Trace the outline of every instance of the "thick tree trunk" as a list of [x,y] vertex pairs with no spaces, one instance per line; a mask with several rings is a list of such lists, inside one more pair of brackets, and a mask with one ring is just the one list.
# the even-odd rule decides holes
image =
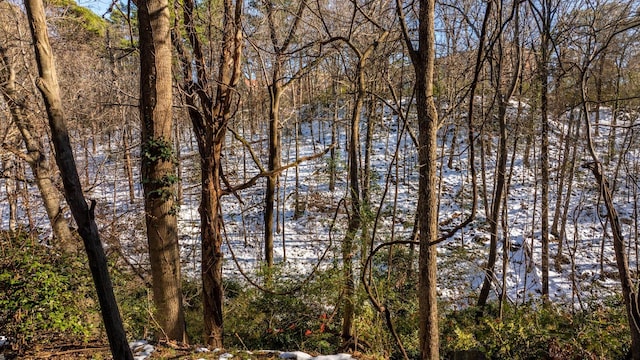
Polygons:
[[[201,265],[203,292],[203,306],[204,340],[209,347],[223,348],[223,300],[222,267],[223,258],[222,247],[222,211],[220,205],[222,191],[220,183],[222,174],[222,156],[227,126],[231,118],[234,89],[239,81],[242,49],[242,34],[240,26],[240,19],[242,12],[242,1],[224,0],[223,39],[218,71],[215,101],[208,83],[207,69],[193,18],[195,4],[193,0],[184,1],[183,16],[184,23],[192,49],[192,57],[188,56],[180,38],[181,30],[177,19],[174,30],[174,45],[178,53],[184,78],[183,92],[199,149],[201,169],[201,191],[202,197],[199,209],[201,220],[202,254]],[[191,71],[194,63],[196,68],[195,74]]]
[[36,59],[39,75],[37,85],[43,97],[50,125],[53,145],[55,149],[56,159],[61,175],[65,191],[65,196],[78,227],[78,231],[83,240],[88,257],[89,264],[96,289],[105,326],[112,354],[115,359],[134,360],[128,344],[108,271],[106,257],[103,250],[94,218],[94,203],[89,207],[84,198],[62,110],[62,106],[52,50],[48,38],[44,8],[42,0],[25,0],[25,6],[35,50]]
[[145,215],[151,267],[154,302],[156,309],[156,317],[162,330],[157,336],[180,342],[187,342],[182,304],[182,298],[180,264],[175,197],[175,183],[177,179],[175,173],[172,128],[172,77],[171,66],[172,62],[168,0],[140,0],[137,2],[140,34],[140,116],[142,124],[142,180],[144,191]]
[[420,333],[421,359],[439,359],[439,341],[437,295],[437,248],[433,243],[438,239],[438,196],[436,175],[437,171],[437,137],[438,119],[433,97],[432,80],[433,64],[426,63],[426,68],[416,67],[416,95],[419,126],[419,141],[420,147],[418,152],[420,173],[419,186],[418,211],[420,215],[419,252],[419,293]]
[[47,160],[41,160],[30,163],[36,182],[38,188],[41,195],[46,213],[51,224],[53,232],[57,240],[54,245],[61,248],[67,252],[75,252],[78,247],[71,232],[67,221],[62,210],[60,195],[51,178],[51,171]]
[[202,173],[202,198],[199,210],[201,219],[202,253],[202,271],[204,312],[205,342],[210,347],[223,348],[223,315],[222,311],[223,303],[222,266],[223,261],[220,204],[220,176],[222,143],[215,143],[202,150],[211,152],[201,159]]

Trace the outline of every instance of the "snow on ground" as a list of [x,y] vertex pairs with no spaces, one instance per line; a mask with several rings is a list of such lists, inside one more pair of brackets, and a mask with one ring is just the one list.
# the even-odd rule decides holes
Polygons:
[[[328,189],[328,156],[302,163],[298,169],[298,196],[305,213],[297,218],[294,205],[296,183],[294,167],[282,173],[280,181],[275,257],[285,274],[303,276],[319,261],[329,264],[339,255],[340,243],[346,224],[346,215],[342,206],[333,224],[334,213],[341,199],[347,196],[346,131],[340,127],[337,148],[339,172],[335,192]],[[550,299],[571,306],[582,306],[583,301],[598,299],[618,291],[615,263],[610,236],[603,236],[603,227],[607,229],[606,211],[598,197],[594,177],[579,165],[590,160],[581,140],[578,144],[576,167],[567,212],[566,236],[563,240],[563,257],[560,271],[550,270]],[[509,299],[520,304],[539,297],[541,277],[540,202],[537,150],[532,148],[528,168],[523,157],[526,142],[517,126],[523,121],[510,121],[509,154],[516,143],[515,159],[509,156],[510,189],[507,194],[506,220],[499,231],[499,255],[506,234],[509,261],[505,278]],[[372,162],[374,210],[382,205],[381,217],[376,229],[376,242],[410,238],[417,199],[417,157],[414,146],[406,133],[400,136],[396,118],[386,117],[375,133]],[[83,168],[89,161],[87,196],[98,200],[98,218],[104,243],[122,245],[130,263],[146,262],[140,182],[136,180],[134,201],[130,203],[123,163],[124,156],[115,143],[111,148],[102,143],[96,153],[85,159],[83,149],[77,151],[78,166]],[[474,222],[439,246],[439,293],[442,301],[455,307],[473,303],[483,279],[489,239],[487,215],[481,201]],[[596,144],[609,176],[617,175],[615,198],[626,239],[630,240],[628,255],[635,273],[638,265],[637,183],[636,176],[640,168],[638,140],[633,131],[611,127],[611,109],[601,108]],[[240,277],[240,269],[253,277],[263,257],[263,211],[265,182],[261,180],[254,187],[238,192],[239,199],[232,195],[223,197],[224,229],[224,277]],[[197,150],[188,129],[183,129],[182,167],[183,195],[179,213],[179,230],[185,275],[198,277],[200,266],[198,199],[199,195]],[[441,138],[440,221],[442,228],[451,228],[468,215],[471,204],[471,180],[468,168],[466,147],[451,148],[451,131]],[[331,143],[330,124],[318,111],[302,122],[297,152],[299,157],[308,156],[321,151]],[[231,184],[239,184],[257,173],[257,168],[241,145],[229,139],[225,156],[225,173]],[[555,178],[563,150],[561,138],[568,132],[566,121],[553,121],[551,147],[551,176]],[[497,138],[485,158],[487,179],[486,194],[491,198],[496,157]],[[43,240],[50,236],[45,213],[27,214],[24,201],[19,213],[19,219],[30,219],[37,228],[43,229]],[[294,161],[296,152],[295,132],[285,129],[283,137],[283,163]],[[257,146],[255,150],[266,164],[266,140],[256,135],[248,138]],[[552,179],[550,214],[555,212],[557,191],[567,192],[567,181],[561,190]],[[7,201],[0,203],[0,227],[8,229]],[[628,149],[621,159],[618,154],[610,159],[605,155],[611,139],[616,150]],[[494,288],[502,287],[502,272],[499,260],[496,270]],[[29,188],[31,207],[40,201],[35,188]],[[618,124],[632,125],[635,115],[620,118]],[[550,254],[554,257],[560,244],[557,239],[550,244]],[[482,200],[485,190],[479,176],[479,193]],[[460,130],[458,143],[465,142],[466,134]],[[480,170],[480,157],[477,153],[476,169]],[[132,167],[138,176],[138,165]],[[450,156],[452,167],[446,166]]]

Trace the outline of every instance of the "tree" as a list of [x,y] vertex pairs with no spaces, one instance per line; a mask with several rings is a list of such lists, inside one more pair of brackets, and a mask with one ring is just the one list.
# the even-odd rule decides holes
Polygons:
[[80,182],[65,122],[53,54],[48,37],[44,7],[41,0],[25,0],[25,5],[27,16],[34,45],[35,55],[39,76],[35,82],[44,100],[53,142],[57,164],[61,174],[65,192],[65,197],[78,227],[78,232],[83,240],[88,257],[89,264],[99,300],[101,310],[112,354],[115,359],[134,360],[128,344],[108,271],[106,257],[103,250],[94,215],[95,202],[91,202],[91,207],[86,203]]
[[[589,72],[591,67],[618,35],[640,26],[640,22],[635,15],[631,15],[632,10],[628,4],[617,4],[607,6],[603,9],[592,6],[588,7],[582,15],[588,26],[582,26],[583,31],[578,32],[578,42],[581,42],[579,61],[578,65],[581,107],[586,131],[586,147],[592,161],[583,164],[582,167],[591,170],[596,180],[599,194],[605,205],[613,236],[614,251],[619,278],[631,335],[631,343],[630,356],[634,359],[640,359],[640,301],[639,293],[631,274],[627,256],[625,242],[619,217],[613,200],[612,191],[602,163],[595,148],[593,131],[589,117],[591,112],[589,104],[588,89]],[[606,9],[608,16],[605,20],[597,15]]]
[[[342,335],[343,341],[348,342],[352,341],[352,328],[355,306],[354,302],[355,280],[353,266],[354,240],[362,225],[362,203],[360,187],[361,178],[360,159],[360,126],[364,101],[367,94],[367,80],[365,76],[365,67],[371,56],[388,37],[389,31],[379,28],[379,32],[374,40],[361,49],[351,40],[347,37],[340,37],[332,38],[328,41],[343,41],[355,55],[355,84],[354,104],[352,110],[348,149],[349,165],[349,192],[352,210],[347,229],[342,245],[342,251],[343,269],[345,285]],[[364,10],[354,4],[353,14]],[[353,21],[350,26],[355,27]],[[372,122],[371,117],[367,121]],[[355,20],[355,15],[351,20]]]
[[[419,335],[421,359],[439,359],[439,340],[437,294],[437,254],[436,245],[438,237],[438,202],[437,175],[437,142],[438,116],[434,100],[433,84],[434,80],[435,46],[435,0],[420,0],[417,17],[418,25],[418,39],[416,43],[410,36],[402,0],[396,0],[396,7],[404,37],[415,72],[416,107],[419,127],[418,164],[419,170],[418,205],[417,209],[419,221],[419,288],[418,292],[419,302]],[[413,45],[417,43],[417,48]]]
[[[490,65],[494,74],[494,94],[497,105],[497,116],[499,131],[499,139],[496,175],[491,211],[488,217],[490,229],[490,245],[489,254],[485,268],[485,278],[479,295],[477,304],[482,309],[486,304],[494,277],[494,270],[497,254],[499,219],[502,213],[501,207],[506,190],[507,176],[507,139],[508,135],[507,128],[507,111],[510,100],[516,90],[520,79],[521,63],[521,57],[519,29],[519,11],[520,2],[514,0],[510,12],[505,15],[503,6],[505,1],[500,0],[496,2],[496,19],[499,30],[494,36],[495,45],[492,50],[494,55]],[[514,21],[513,48],[509,51],[505,46],[508,42],[503,30],[510,21]],[[508,247],[503,245],[503,252],[508,251]],[[507,290],[502,288],[503,294]]]
[[[25,146],[26,152],[20,150],[7,143],[3,143],[3,147],[25,161],[29,166],[33,174],[55,237],[54,246],[68,252],[74,252],[77,248],[61,205],[61,194],[54,184],[55,173],[52,168],[44,148],[43,139],[36,135],[37,130],[31,117],[29,117],[25,109],[29,95],[20,90],[17,85],[18,68],[15,58],[18,52],[17,45],[8,36],[10,30],[4,27],[14,25],[13,32],[17,27],[18,39],[23,33],[24,26],[22,14],[9,3],[1,3],[0,8],[5,8],[2,12],[6,17],[2,22],[2,36],[4,40],[0,47],[0,85],[3,97],[9,108],[13,124],[18,128]],[[10,13],[14,15],[14,21],[9,20]]]
[[171,43],[169,2],[165,0],[138,0],[136,4],[138,11],[140,62],[140,117],[142,124],[141,144],[142,180],[144,191],[145,216],[152,278],[153,296],[156,314],[162,333],[157,335],[174,341],[187,342],[182,302],[180,259],[177,228],[177,209],[175,201],[174,187],[176,182],[173,140],[172,93],[172,48]]
[[[296,41],[299,34],[300,24],[304,22],[302,18],[307,5],[308,0],[300,0],[294,13],[276,8],[273,0],[264,0],[263,5],[266,13],[272,58],[269,62],[271,66],[270,76],[264,75],[268,80],[269,106],[269,135],[268,170],[270,174],[267,178],[267,186],[265,192],[264,231],[265,261],[267,268],[273,267],[274,227],[274,216],[277,211],[276,206],[276,195],[282,163],[281,155],[282,149],[280,129],[281,125],[280,109],[282,96],[286,88],[290,85],[305,72],[317,65],[319,58],[313,59],[302,67],[297,69],[287,69],[286,62],[293,54],[304,55],[303,51],[311,47],[310,45],[300,45],[296,48]],[[284,36],[280,34],[282,28],[287,28]],[[286,74],[290,70],[291,74]]]
[[529,2],[532,9],[540,37],[539,44],[539,50],[537,58],[537,68],[538,74],[540,104],[541,126],[541,156],[540,160],[541,182],[541,215],[542,227],[541,225],[542,259],[541,269],[542,275],[542,295],[545,301],[548,300],[549,292],[549,236],[550,232],[549,225],[549,170],[550,166],[549,161],[549,83],[552,48],[552,32],[553,24],[556,20],[556,15],[558,11],[559,5],[552,0],[541,0],[539,3],[531,0]]
[[[183,91],[199,149],[201,173],[201,201],[199,209],[202,250],[201,269],[202,273],[203,299],[204,340],[208,346],[223,348],[223,298],[222,265],[223,260],[222,245],[222,212],[220,200],[224,192],[221,185],[222,173],[222,153],[229,122],[232,118],[235,101],[235,89],[241,78],[243,40],[241,25],[243,1],[223,0],[222,46],[218,64],[218,73],[214,83],[218,85],[214,87],[209,84],[208,66],[203,53],[203,46],[199,38],[194,21],[195,2],[191,0],[184,0],[183,11],[183,21],[191,49],[191,55],[187,53],[180,36],[182,32],[176,19],[173,34],[173,42],[178,52],[183,74]],[[195,74],[190,70],[195,65]]]

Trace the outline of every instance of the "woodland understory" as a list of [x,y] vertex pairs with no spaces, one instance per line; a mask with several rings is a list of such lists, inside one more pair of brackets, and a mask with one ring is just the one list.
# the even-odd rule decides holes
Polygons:
[[640,316],[638,282],[640,271],[640,32],[640,3],[633,1],[488,0],[257,1],[163,0],[116,1],[92,11],[70,0],[0,0],[0,337],[0,358],[134,358],[128,342],[142,338],[156,346],[149,358],[266,359],[290,356],[283,351],[303,351],[313,355],[342,353],[364,359],[640,359]]

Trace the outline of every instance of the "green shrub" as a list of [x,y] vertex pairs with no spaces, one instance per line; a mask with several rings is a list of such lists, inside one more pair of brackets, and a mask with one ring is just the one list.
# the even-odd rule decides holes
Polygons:
[[57,254],[49,248],[39,244],[37,240],[22,233],[0,233],[3,254],[0,258],[0,333],[13,339],[16,346],[21,347],[28,342],[46,343],[60,337],[70,337],[77,340],[84,340],[91,334],[93,327],[87,308],[95,309],[90,293],[91,288],[86,285],[90,275],[86,266],[69,256]]
[[[22,352],[31,348],[55,342],[74,343],[95,339],[106,340],[92,277],[84,253],[72,254],[60,254],[48,247],[39,243],[37,239],[20,232],[12,233],[0,231],[0,334],[11,338],[17,349]],[[110,269],[115,292],[126,331],[129,338],[147,338],[153,328],[153,323],[150,319],[151,300],[149,291],[141,280],[126,268],[118,266],[118,259],[116,253],[109,259]]]
[[585,311],[577,311],[573,313],[568,309],[557,305],[527,304],[519,306],[506,306],[501,320],[497,316],[497,304],[490,304],[485,310],[486,316],[476,319],[477,309],[472,307],[465,309],[446,313],[441,323],[441,352],[446,354],[458,351],[479,350],[489,358],[496,359],[623,359],[629,348],[630,336],[624,313],[624,304],[609,300],[604,304],[598,304]]
[[[242,281],[226,280],[226,287],[229,294],[226,298],[225,309],[225,344],[233,348],[262,349],[295,350],[301,349],[312,352],[327,353],[334,351],[340,345],[338,316],[331,321],[330,317],[339,296],[338,270],[327,270],[318,273],[301,289],[285,294],[276,294],[262,291],[253,287],[245,287]],[[282,280],[287,278],[280,271],[278,275],[272,274],[272,279],[279,279],[277,284],[273,284],[273,292],[281,293],[300,285],[300,279]]]

